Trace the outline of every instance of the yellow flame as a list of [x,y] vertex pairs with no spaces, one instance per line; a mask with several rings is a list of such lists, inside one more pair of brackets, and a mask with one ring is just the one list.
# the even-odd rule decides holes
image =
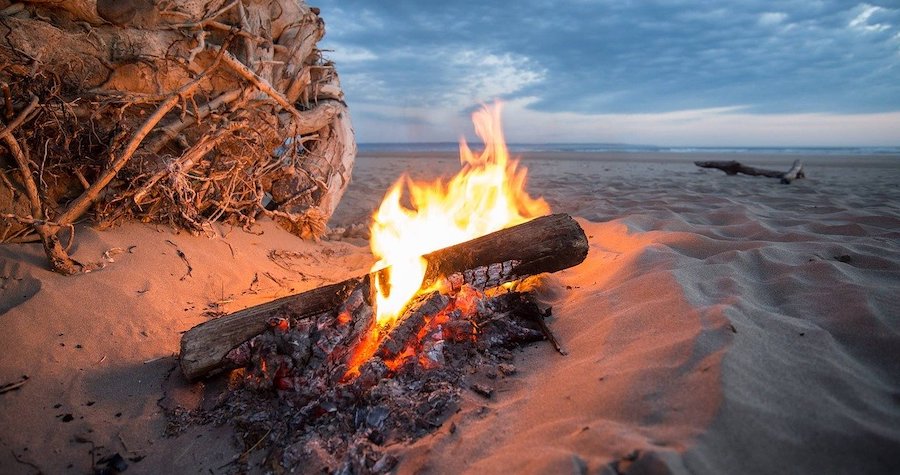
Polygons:
[[[486,106],[472,115],[476,132],[485,144],[485,150],[479,154],[472,153],[464,139],[459,143],[462,168],[458,174],[445,183],[440,179],[432,183],[412,181],[406,174],[392,186],[375,215],[371,231],[371,249],[378,260],[372,270],[391,266],[387,282],[375,281],[377,300],[377,322],[382,326],[391,324],[422,285],[427,265],[422,256],[430,252],[524,222],[549,213],[549,206],[542,198],[532,199],[525,190],[527,170],[518,164],[518,160],[510,159],[501,127],[501,107],[499,102],[492,107]],[[406,189],[412,208],[400,204]]]

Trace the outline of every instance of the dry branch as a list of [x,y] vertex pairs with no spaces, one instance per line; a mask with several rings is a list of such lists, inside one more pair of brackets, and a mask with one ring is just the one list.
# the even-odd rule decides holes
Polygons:
[[249,82],[255,87],[270,97],[285,110],[296,116],[300,115],[299,111],[278,91],[273,88],[266,80],[259,77],[259,76],[238,60],[230,53],[212,45],[211,50],[221,53],[223,62],[234,72]]
[[[557,214],[540,218],[469,241],[436,251],[423,256],[428,263],[424,288],[440,278],[455,275],[477,288],[489,287],[546,272],[554,272],[576,265],[586,259],[588,244],[583,230],[569,215]],[[197,325],[185,333],[181,340],[181,368],[188,379],[197,379],[223,367],[223,359],[229,351],[263,331],[269,318],[279,312],[286,312],[298,318],[334,310],[357,287],[369,288],[369,282],[377,274],[387,275],[389,268],[374,273],[276,300]]]
[[148,117],[138,130],[134,133],[123,151],[80,197],[75,200],[58,219],[61,223],[71,223],[81,217],[99,196],[100,192],[106,187],[131,158],[146,137],[162,118],[186,96],[191,94],[200,84],[200,80],[195,80],[184,86],[162,103],[152,115]]
[[72,260],[61,244],[56,234],[59,227],[51,225],[42,220],[45,214],[41,202],[37,186],[34,180],[28,158],[12,134],[13,130],[24,122],[25,118],[37,107],[38,97],[34,96],[29,104],[3,131],[0,135],[7,146],[18,166],[21,178],[30,202],[33,220],[31,226],[40,237],[44,249],[50,263],[51,269],[63,275],[70,275],[78,273],[81,269],[81,265]]

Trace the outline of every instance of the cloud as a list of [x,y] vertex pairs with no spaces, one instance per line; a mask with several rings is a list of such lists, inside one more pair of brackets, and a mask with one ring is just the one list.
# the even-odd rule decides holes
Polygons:
[[618,114],[586,114],[566,112],[544,113],[532,110],[528,104],[528,98],[507,104],[504,116],[510,142],[530,143],[555,142],[598,142],[690,146],[694,145],[725,146],[840,146],[897,144],[900,134],[895,124],[900,123],[900,112],[845,115],[822,113],[752,114],[743,106],[687,110],[658,113]]
[[[776,116],[868,114],[874,116],[900,110],[900,8],[886,0],[855,4],[839,0],[783,0],[774,11],[771,2],[753,0],[717,2],[713,8],[698,0],[654,0],[639,2],[584,0],[559,3],[546,0],[423,2],[408,0],[373,2],[362,0],[319,0],[328,31],[323,47],[336,50],[329,55],[336,61],[351,106],[360,111],[392,108],[398,114],[414,112],[432,122],[458,116],[478,102],[500,97],[513,102],[528,97],[527,110],[546,114],[573,113],[588,116],[622,116],[741,106],[744,115]],[[425,133],[420,122],[416,134]],[[366,121],[375,128],[380,121]]]
[[765,12],[760,15],[758,21],[759,25],[764,26],[774,26],[782,24],[788,16],[786,13],[780,12]]
[[535,67],[527,57],[507,53],[500,55],[477,50],[464,50],[453,55],[450,61],[453,69],[459,73],[458,84],[447,92],[446,96],[450,102],[463,108],[477,102],[483,102],[502,97],[506,97],[543,80],[545,71]]
[[875,14],[885,10],[880,7],[867,4],[860,4],[859,6],[861,10],[859,14],[850,21],[848,25],[851,28],[872,32],[877,32],[884,31],[892,27],[890,25],[883,23],[869,23],[870,18]]

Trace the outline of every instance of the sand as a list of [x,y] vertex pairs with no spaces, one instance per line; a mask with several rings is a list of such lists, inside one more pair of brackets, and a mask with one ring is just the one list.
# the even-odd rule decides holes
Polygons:
[[[584,264],[546,278],[541,298],[554,309],[551,326],[570,354],[562,357],[548,344],[532,345],[517,355],[518,373],[494,381],[497,391],[490,401],[467,391],[462,410],[434,434],[398,451],[401,473],[892,473],[900,467],[900,190],[900,157],[803,157],[809,178],[785,186],[772,179],[736,176],[696,168],[689,162],[698,156],[667,154],[539,154],[526,155],[532,195],[544,195],[555,212],[572,213],[586,230],[592,248]],[[218,312],[227,312],[367,271],[372,261],[364,240],[306,243],[264,222],[252,234],[225,226],[212,238],[175,234],[167,228],[133,224],[102,232],[79,227],[76,259],[102,262],[105,250],[134,246],[98,272],[65,278],[47,272],[39,246],[0,246],[0,384],[30,377],[20,389],[0,395],[0,473],[86,473],[96,458],[114,453],[133,458],[127,473],[220,473],[239,451],[228,427],[200,426],[176,437],[164,437],[167,410],[198,406],[201,387],[184,382],[175,364],[180,333]],[[338,227],[366,221],[387,187],[405,170],[419,179],[454,173],[459,164],[451,154],[360,156],[350,187],[331,223]],[[747,164],[787,169],[794,156],[739,156]],[[176,249],[182,250],[192,268],[190,276]]]

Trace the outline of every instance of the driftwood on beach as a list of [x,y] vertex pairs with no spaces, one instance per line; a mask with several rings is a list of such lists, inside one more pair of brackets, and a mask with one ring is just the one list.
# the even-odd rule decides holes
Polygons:
[[694,161],[695,165],[702,168],[712,168],[719,169],[730,175],[735,175],[739,173],[754,176],[761,176],[775,178],[779,178],[783,184],[788,184],[797,179],[800,179],[805,177],[801,160],[795,160],[790,168],[787,172],[751,167],[736,161]]
[[126,219],[167,223],[197,233],[209,233],[211,223],[225,221],[247,227],[264,214],[302,238],[321,235],[350,178],[357,145],[334,65],[323,58],[315,44],[324,36],[324,24],[317,9],[295,0],[197,0],[182,2],[153,2],[142,0],[75,0],[63,1],[0,2],[0,243],[43,242],[53,270],[69,275],[90,270],[71,258],[57,235],[89,215],[101,228]]
[[[433,252],[424,256],[428,264],[422,288],[427,288],[437,279],[448,277],[480,290],[545,272],[553,272],[573,266],[583,261],[588,251],[587,239],[579,224],[566,214],[557,214],[540,218],[475,239]],[[234,348],[264,331],[270,317],[285,310],[297,319],[337,309],[344,301],[352,301],[351,294],[362,291],[363,297],[371,302],[369,282],[379,273],[389,272],[388,268],[374,273],[276,300],[203,323],[187,331],[181,338],[181,368],[188,379],[200,378],[225,366],[225,356]]]

